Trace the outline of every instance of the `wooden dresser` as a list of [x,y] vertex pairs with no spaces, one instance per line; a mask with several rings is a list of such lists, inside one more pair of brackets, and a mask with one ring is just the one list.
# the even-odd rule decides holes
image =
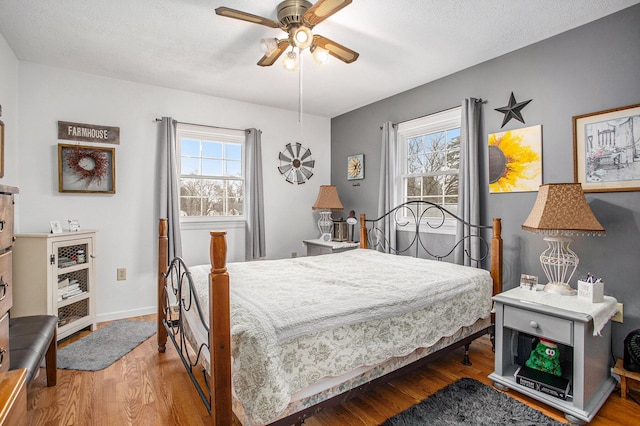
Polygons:
[[12,248],[14,244],[14,194],[18,193],[18,188],[4,185],[0,185],[0,373],[7,372],[10,366],[9,351],[9,316],[8,312],[12,305],[13,286],[12,273]]

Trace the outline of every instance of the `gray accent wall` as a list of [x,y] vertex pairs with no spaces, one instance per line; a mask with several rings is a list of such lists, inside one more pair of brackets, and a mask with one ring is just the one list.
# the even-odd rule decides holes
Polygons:
[[[380,162],[381,124],[386,121],[400,122],[433,113],[459,105],[463,97],[483,98],[482,122],[484,138],[491,133],[542,124],[543,142],[543,183],[573,182],[573,116],[640,103],[640,4],[602,19],[416,88],[333,118],[331,122],[331,183],[336,185],[347,214],[350,210],[376,217]],[[572,247],[580,258],[577,277],[590,272],[605,279],[605,294],[613,296],[624,304],[624,324],[612,323],[613,353],[621,358],[624,337],[631,330],[640,328],[640,191],[629,192],[589,193],[587,199],[594,213],[606,230],[606,237],[576,237]],[[490,194],[485,184],[483,220],[489,224],[492,217],[503,218],[505,290],[517,286],[520,273],[539,275],[541,282],[546,282],[538,257],[546,246],[541,237],[521,230],[521,225],[527,217],[538,192]],[[533,99],[522,111],[526,125],[512,119],[501,129],[504,115],[494,109],[507,105],[511,91],[518,102]],[[365,158],[365,179],[357,181],[346,181],[347,156],[362,153]],[[640,129],[635,129],[636,137],[640,137]],[[575,277],[571,283],[576,288]]]

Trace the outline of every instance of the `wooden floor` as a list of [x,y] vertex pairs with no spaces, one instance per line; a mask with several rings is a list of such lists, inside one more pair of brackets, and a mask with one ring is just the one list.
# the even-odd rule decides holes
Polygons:
[[[153,336],[117,362],[101,371],[93,372],[58,370],[58,385],[47,389],[44,368],[28,388],[28,414],[27,425],[110,425],[206,425],[209,418],[207,412],[194,389],[174,348],[168,344],[166,354],[157,353],[156,340]],[[493,354],[488,338],[481,338],[471,345],[471,367],[460,364],[463,353],[461,348],[451,356],[433,363],[417,372],[387,384],[336,408],[325,411],[307,420],[306,426],[351,425],[377,425],[460,378],[470,377],[491,385],[487,377],[493,370]],[[618,387],[590,424],[594,426],[615,425],[637,425],[640,418],[640,405],[630,399],[622,400]],[[526,403],[560,421],[566,421],[561,413],[510,390],[509,395]],[[84,332],[60,343],[63,346],[89,332]],[[640,402],[640,394],[633,392],[631,396]],[[135,319],[154,320],[153,316]]]

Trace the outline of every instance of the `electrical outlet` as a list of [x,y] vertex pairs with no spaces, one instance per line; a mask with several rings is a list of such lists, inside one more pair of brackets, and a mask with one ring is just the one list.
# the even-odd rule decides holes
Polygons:
[[122,280],[126,280],[126,268],[118,268],[117,271],[117,279],[118,281]]
[[623,323],[623,303],[618,303],[617,305],[617,309],[618,307],[616,314],[610,319],[615,322]]

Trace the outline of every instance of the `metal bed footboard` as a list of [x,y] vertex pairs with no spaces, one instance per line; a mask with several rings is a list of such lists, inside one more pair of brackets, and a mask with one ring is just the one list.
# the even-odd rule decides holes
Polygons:
[[163,315],[162,322],[170,339],[173,343],[192,382],[209,413],[211,413],[211,396],[208,375],[206,369],[202,368],[204,386],[198,381],[193,370],[201,363],[204,351],[209,352],[209,343],[201,343],[194,354],[190,351],[192,347],[186,338],[184,313],[194,309],[208,336],[210,328],[204,318],[189,269],[181,257],[176,257],[170,263],[167,273],[163,273],[164,285],[162,291],[162,311]]

